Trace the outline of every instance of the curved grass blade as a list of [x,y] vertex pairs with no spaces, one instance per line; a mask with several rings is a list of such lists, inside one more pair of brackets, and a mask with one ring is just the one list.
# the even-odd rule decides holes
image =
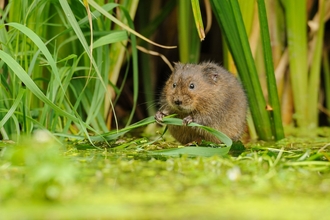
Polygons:
[[102,37],[101,37],[93,43],[93,49],[97,48],[98,47],[111,44],[117,42],[128,40],[127,32],[125,31],[120,30],[116,31],[113,31],[110,33]]
[[27,36],[31,41],[33,41],[38,48],[43,54],[46,58],[54,74],[53,74],[55,79],[52,90],[53,90],[52,94],[54,94],[54,97],[51,97],[51,101],[54,101],[56,92],[54,92],[60,88],[64,93],[64,89],[61,86],[61,81],[59,75],[58,69],[56,65],[56,63],[53,57],[49,51],[46,45],[40,38],[37,34],[27,27],[23,25],[18,23],[13,22],[11,23],[5,24],[16,29]]
[[3,51],[0,50],[0,57],[17,76],[33,94],[46,104],[48,105],[55,110],[60,114],[77,123],[81,123],[81,120],[80,120],[75,116],[63,110],[46,97],[42,91],[41,91],[30,77],[20,65],[9,55]]
[[[207,131],[218,138],[219,139],[225,144],[229,147],[232,145],[232,140],[227,136],[221,132],[215,129],[205,126],[195,123],[191,123],[187,126],[194,126],[199,127]],[[182,126],[182,123],[183,125],[182,119],[174,118],[170,118],[166,117],[162,119],[164,124],[168,124]]]
[[124,29],[129,32],[144,40],[149,43],[159,47],[167,49],[172,49],[177,47],[175,46],[164,46],[156,43],[143,36],[134,30],[130,27],[129,27],[113,16],[105,10],[98,4],[94,1],[92,0],[88,0],[88,3],[93,7],[99,12]]
[[[74,15],[68,2],[64,0],[60,0],[59,2],[60,2],[62,8],[66,15],[67,19],[74,31],[90,60],[93,66],[98,78],[101,80],[97,81],[101,84],[100,91],[102,88],[105,92],[107,88],[107,87],[104,81],[102,80],[103,78],[98,66],[95,60],[85,37]],[[93,105],[97,105],[101,100],[100,100],[100,96],[97,96],[101,93],[95,93],[93,98],[92,101],[91,108],[89,109],[98,109],[93,106]],[[86,122],[87,123],[95,116],[96,112],[97,111],[90,111],[89,110],[88,115]],[[90,81],[89,77],[88,78]]]
[[[125,127],[125,128],[108,132],[101,135],[94,136],[90,136],[90,139],[93,141],[112,140],[113,140],[136,128],[148,125],[148,124],[155,123],[156,121],[153,115],[149,117],[144,119],[140,121]],[[201,128],[209,132],[214,135],[218,138],[229,148],[232,146],[232,140],[227,136],[221,132],[212,128],[194,123],[192,123],[187,126],[196,126]],[[182,119],[174,118],[170,118],[174,116],[175,115],[171,115],[163,118],[163,122],[164,124],[168,124],[182,126]],[[86,139],[84,138],[86,137],[61,134],[54,134],[57,136],[80,139]],[[172,150],[174,149],[170,149],[168,150]]]
[[[150,116],[150,117],[144,119],[140,121],[130,125],[124,128],[117,131],[118,130],[112,130],[114,131],[107,132],[100,135],[91,136],[89,137],[91,141],[101,141],[108,140],[106,141],[113,140],[114,140],[128,132],[139,127],[141,127],[155,122],[154,116]],[[83,140],[87,138],[83,136],[82,136],[67,134],[60,133],[56,133],[55,136],[77,139],[78,140]]]
[[[190,147],[174,148],[162,150],[152,151],[147,152],[152,155],[174,156],[179,156],[184,154],[190,156],[203,156],[207,157],[216,155],[221,156],[227,155],[232,145],[232,140],[227,136],[221,132],[215,129],[195,123],[191,123],[187,126],[194,126],[199,127],[209,132],[215,136],[223,142],[227,147],[223,148],[200,147]],[[171,116],[169,117],[164,117],[163,119],[163,123],[165,124],[169,124],[173,125],[182,126],[182,119],[174,118],[170,118]]]

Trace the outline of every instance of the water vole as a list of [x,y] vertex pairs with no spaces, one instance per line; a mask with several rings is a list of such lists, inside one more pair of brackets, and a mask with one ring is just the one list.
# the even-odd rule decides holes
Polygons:
[[[172,74],[167,81],[160,98],[160,108],[154,117],[159,123],[165,115],[175,114],[183,120],[184,125],[194,122],[214,128],[224,133],[234,141],[239,140],[244,131],[246,119],[247,107],[247,101],[246,96],[241,84],[233,75],[223,68],[212,62],[206,62],[199,64],[188,64],[176,63]],[[207,132],[197,127],[168,125],[168,129],[174,138],[183,144],[186,144],[195,141],[205,140],[220,143],[219,139]]]

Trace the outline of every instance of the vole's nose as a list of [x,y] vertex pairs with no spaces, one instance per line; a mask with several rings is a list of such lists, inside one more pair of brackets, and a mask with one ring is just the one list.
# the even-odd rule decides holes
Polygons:
[[179,106],[180,105],[182,104],[182,101],[178,99],[177,99],[173,101],[175,102],[174,103]]

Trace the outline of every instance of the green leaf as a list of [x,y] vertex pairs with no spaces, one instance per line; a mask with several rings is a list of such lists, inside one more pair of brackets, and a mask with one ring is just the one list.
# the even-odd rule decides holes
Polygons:
[[[215,129],[205,126],[195,123],[191,123],[187,126],[192,126],[199,127],[210,133],[215,136],[225,144],[229,147],[232,145],[232,140],[227,136],[223,133]],[[175,118],[171,118],[165,117],[163,119],[163,123],[166,124],[176,125],[179,126],[183,126],[183,122],[182,119]]]
[[0,121],[0,127],[1,129],[4,125],[14,113],[19,104],[20,104],[23,97],[23,94],[24,96],[26,90],[24,89],[20,89],[20,90],[14,102],[11,107],[6,114]]
[[[54,97],[51,97],[51,101],[54,101],[55,99],[56,92],[55,91],[60,87],[61,87],[61,82],[55,60],[54,59],[48,49],[45,43],[41,40],[39,36],[30,29],[22,24],[16,23],[11,23],[5,24],[7,25],[15,28],[24,34],[35,43],[38,48],[43,54],[46,58],[53,72],[53,74],[56,80],[54,82],[52,90],[53,90]],[[62,91],[64,91],[63,87],[62,89]]]
[[32,93],[42,101],[47,104],[52,108],[62,115],[70,119],[75,122],[80,123],[80,119],[79,121],[77,117],[68,113],[60,108],[45,96],[43,92],[41,91],[30,77],[25,71],[11,56],[4,52],[4,51],[0,50],[0,57],[17,76]]
[[197,32],[198,30],[199,37],[201,41],[204,40],[205,36],[204,27],[201,13],[200,9],[199,0],[191,0],[192,8],[195,21]]
[[179,0],[178,3],[179,16],[178,17],[178,31],[179,49],[180,61],[184,63],[197,63],[199,59],[200,49],[200,40],[197,33],[196,28],[193,24],[192,6],[190,1],[184,0]]
[[287,38],[289,55],[290,73],[293,96],[295,112],[295,117],[298,127],[306,127],[308,123],[307,111],[309,111],[309,107],[307,102],[309,95],[307,90],[308,86],[308,66],[307,35],[307,27],[306,23],[307,19],[307,1],[305,0],[295,1],[297,0],[286,0],[282,1],[285,11],[286,18]]
[[262,42],[263,54],[266,71],[269,101],[272,109],[271,113],[272,117],[273,130],[276,141],[284,138],[284,132],[282,123],[281,112],[280,102],[279,101],[274,69],[271,44],[270,40],[266,9],[264,0],[258,0],[258,5],[259,19],[260,27]]
[[273,135],[272,134],[270,119],[269,114],[266,110],[266,102],[264,98],[254,60],[251,51],[243,20],[237,0],[211,0],[210,2],[215,15],[219,23],[233,58],[244,87],[247,93],[252,117],[258,134],[259,138],[263,140],[271,140]]
[[102,37],[97,40],[93,43],[93,47],[94,49],[101,46],[108,45],[112,43],[118,42],[126,40],[128,40],[127,32],[125,31],[114,31]]

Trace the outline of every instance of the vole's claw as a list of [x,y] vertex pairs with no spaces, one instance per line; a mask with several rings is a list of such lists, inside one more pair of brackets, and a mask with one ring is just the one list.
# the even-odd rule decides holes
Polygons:
[[161,124],[163,122],[163,118],[165,115],[163,112],[159,111],[157,111],[155,115],[155,119],[157,123]]
[[187,126],[189,124],[192,122],[193,122],[193,117],[190,115],[184,118],[183,119],[183,125]]

